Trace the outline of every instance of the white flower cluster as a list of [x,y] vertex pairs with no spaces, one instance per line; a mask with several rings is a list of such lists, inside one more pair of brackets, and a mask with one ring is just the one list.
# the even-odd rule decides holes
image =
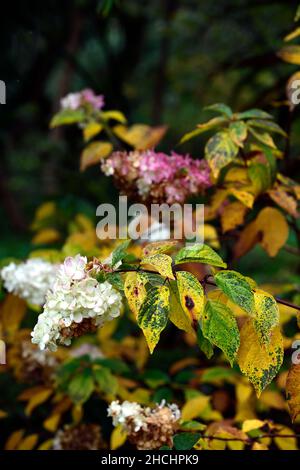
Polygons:
[[176,404],[167,404],[165,400],[162,400],[162,402],[154,408],[144,407],[135,402],[124,401],[121,405],[119,401],[113,401],[108,408],[108,416],[112,417],[114,426],[121,425],[124,429],[128,430],[134,427],[134,432],[137,432],[142,429],[147,430],[149,418],[153,417],[161,410],[165,408],[169,409],[171,421],[176,422],[180,419],[181,415],[179,408]]
[[47,294],[43,313],[39,315],[37,323],[32,333],[32,342],[38,344],[41,350],[47,348],[54,351],[57,349],[57,343],[69,345],[73,336],[78,336],[88,331],[89,326],[94,327],[100,326],[107,321],[119,316],[122,305],[121,296],[107,281],[100,283],[95,279],[89,275],[85,268],[87,262],[86,258],[78,255],[74,258],[68,257],[60,268],[55,282],[53,287]]
[[0,273],[7,291],[14,294],[35,305],[43,305],[45,301],[47,291],[54,285],[58,267],[55,265],[40,259],[30,259],[25,262],[19,264],[11,263],[2,269]]

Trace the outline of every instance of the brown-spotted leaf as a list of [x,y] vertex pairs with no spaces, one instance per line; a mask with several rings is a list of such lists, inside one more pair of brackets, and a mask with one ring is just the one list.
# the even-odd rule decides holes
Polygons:
[[135,272],[127,273],[125,280],[124,287],[124,291],[129,307],[137,318],[139,310],[147,295],[145,284],[146,284],[146,280],[143,276]]
[[150,256],[148,256],[142,259],[141,264],[142,266],[148,265],[153,268],[162,276],[171,279],[175,279],[172,269],[172,259],[171,257],[167,255],[162,253],[158,253]]
[[295,418],[296,419],[300,412],[300,364],[293,364],[288,373],[286,384],[286,389],[287,401],[290,413],[294,422]]
[[202,315],[204,310],[204,300],[205,300],[203,287],[198,280],[192,273],[182,271],[177,273],[177,283],[179,294],[180,302],[183,310],[192,323],[197,323]]

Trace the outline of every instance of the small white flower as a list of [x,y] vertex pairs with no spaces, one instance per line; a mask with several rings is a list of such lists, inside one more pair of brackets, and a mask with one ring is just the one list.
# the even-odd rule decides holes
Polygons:
[[64,109],[68,109],[75,110],[79,108],[81,104],[81,94],[79,93],[70,93],[60,100],[61,108]]
[[8,292],[12,293],[35,305],[43,305],[47,292],[54,284],[57,274],[58,266],[40,259],[33,258],[19,264],[11,263],[0,271],[0,274],[4,282],[4,286]]
[[143,412],[143,408],[138,403],[134,402],[125,401],[121,404],[117,401],[113,401],[108,408],[108,416],[113,417],[113,425],[116,426],[120,424],[126,429],[126,422],[129,418],[134,422],[135,432],[139,431],[142,427],[144,423],[145,419]]
[[85,319],[91,319],[94,326],[100,326],[118,316],[119,316],[122,305],[122,299],[120,293],[114,289],[112,285],[107,281],[100,283],[85,271],[86,258],[77,255],[75,258],[68,258],[61,267],[53,287],[47,294],[43,313],[39,315],[37,324],[36,324],[32,333],[32,342],[38,344],[41,350],[46,348],[52,350],[56,350],[58,343],[66,345],[70,344],[72,336],[72,330],[66,330],[73,325],[79,324]]

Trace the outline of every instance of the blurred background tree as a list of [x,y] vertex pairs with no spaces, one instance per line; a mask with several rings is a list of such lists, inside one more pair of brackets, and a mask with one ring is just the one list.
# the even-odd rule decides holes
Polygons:
[[[109,198],[114,199],[117,193],[96,166],[83,173],[79,173],[79,155],[82,144],[80,137],[74,130],[61,128],[49,131],[49,118],[58,109],[60,98],[69,92],[89,87],[104,95],[109,109],[121,109],[131,121],[152,124],[168,124],[169,130],[160,147],[168,150],[176,146],[181,135],[205,118],[202,108],[207,104],[220,101],[230,104],[233,109],[240,110],[252,107],[262,107],[276,115],[281,126],[288,129],[288,108],[275,105],[284,99],[286,81],[296,67],[283,63],[277,55],[284,37],[291,29],[298,0],[239,0],[211,2],[206,0],[154,0],[150,2],[138,0],[94,0],[36,1],[30,0],[26,2],[12,2],[7,5],[0,32],[2,50],[0,77],[7,84],[7,104],[0,108],[0,133],[1,151],[0,186],[2,229],[5,242],[1,243],[0,257],[13,254],[20,257],[26,254],[28,234],[27,229],[37,205],[47,199],[59,199],[63,202],[66,213],[80,206],[81,210],[94,214],[95,206]],[[295,177],[299,143],[299,115],[296,110],[292,131],[292,142],[288,173]],[[189,151],[193,156],[202,158],[201,139],[183,146],[183,151]]]

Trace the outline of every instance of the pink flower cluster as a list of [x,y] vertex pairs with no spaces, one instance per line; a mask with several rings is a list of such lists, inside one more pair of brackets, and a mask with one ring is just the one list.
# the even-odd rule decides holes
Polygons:
[[151,202],[184,203],[190,196],[198,194],[211,185],[210,170],[205,160],[194,160],[188,155],[181,155],[174,152],[170,155],[152,150],[145,150],[147,151],[115,152],[107,159],[103,163],[101,167],[103,172],[107,175],[113,175],[118,186],[126,193],[130,196],[138,197],[144,201]]
[[103,95],[96,95],[93,90],[89,89],[85,89],[80,92],[75,93],[71,93],[67,95],[61,99],[61,105],[62,109],[68,109],[75,110],[87,104],[91,105],[95,110],[103,109],[104,103],[104,99]]

